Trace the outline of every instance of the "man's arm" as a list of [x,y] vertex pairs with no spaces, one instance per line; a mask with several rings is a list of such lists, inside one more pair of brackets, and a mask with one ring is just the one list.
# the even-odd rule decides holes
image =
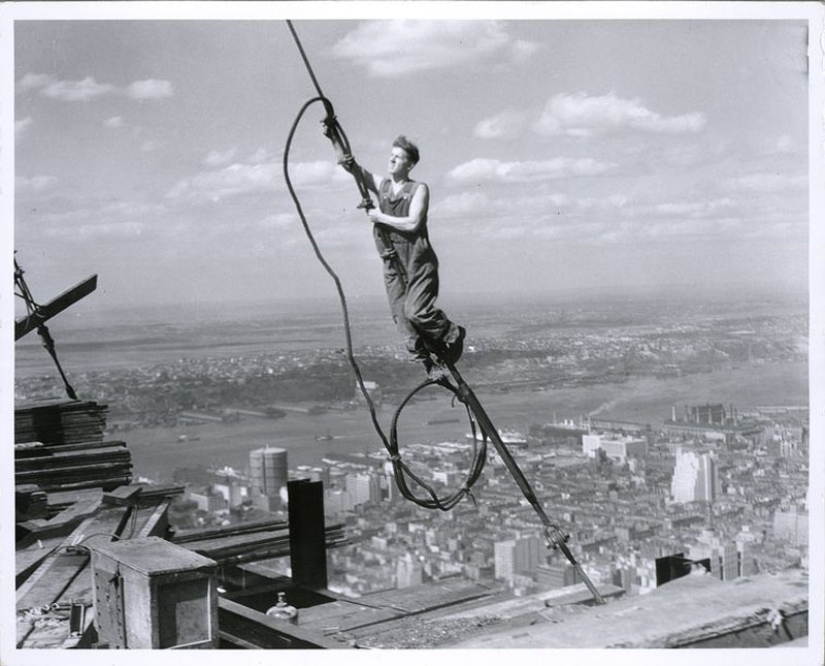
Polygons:
[[429,191],[426,184],[420,183],[415,192],[410,203],[409,214],[407,217],[396,217],[382,213],[378,209],[373,209],[368,212],[369,217],[372,222],[382,224],[403,232],[416,232],[427,217],[429,202]]
[[353,156],[345,153],[343,148],[335,139],[332,142],[338,163],[348,172],[357,178],[356,173],[359,173],[367,189],[377,194],[381,183],[380,179],[376,179],[374,175],[366,169],[357,164]]

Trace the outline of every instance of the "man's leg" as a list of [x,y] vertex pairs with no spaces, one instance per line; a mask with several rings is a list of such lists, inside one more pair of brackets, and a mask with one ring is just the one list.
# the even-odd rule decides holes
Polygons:
[[439,285],[437,270],[434,268],[419,272],[408,286],[403,306],[404,316],[415,330],[437,349],[444,360],[454,363],[461,357],[465,332],[464,328],[450,321],[444,312],[435,306]]
[[384,277],[386,290],[392,316],[398,331],[403,338],[407,349],[413,355],[413,360],[424,361],[429,358],[420,335],[405,313],[405,305],[407,294],[403,282],[393,268],[385,266]]

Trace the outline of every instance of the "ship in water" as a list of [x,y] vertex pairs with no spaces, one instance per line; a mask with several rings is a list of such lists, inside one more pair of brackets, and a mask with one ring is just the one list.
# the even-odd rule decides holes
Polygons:
[[437,418],[432,418],[426,421],[426,425],[435,425],[451,423],[458,423],[461,419],[457,417],[435,417]]
[[[506,429],[498,429],[498,433],[501,440],[505,445],[525,448],[528,446],[527,437],[518,431]],[[474,433],[468,433],[464,436],[470,440],[483,441],[483,435],[480,430]]]

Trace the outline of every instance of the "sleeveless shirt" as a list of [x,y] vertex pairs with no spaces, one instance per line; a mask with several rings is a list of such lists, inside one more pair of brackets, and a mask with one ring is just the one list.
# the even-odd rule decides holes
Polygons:
[[[437,267],[437,258],[430,244],[427,227],[426,216],[416,231],[404,232],[381,224],[385,234],[395,250],[398,257],[408,274],[409,280],[413,280],[421,273]],[[396,217],[408,217],[413,195],[421,184],[414,181],[407,181],[397,193],[392,192],[392,181],[385,178],[379,189],[379,209],[382,213]],[[376,224],[374,231],[374,237],[377,249],[382,256],[391,248],[385,247]],[[391,261],[384,257],[385,268],[391,267]]]

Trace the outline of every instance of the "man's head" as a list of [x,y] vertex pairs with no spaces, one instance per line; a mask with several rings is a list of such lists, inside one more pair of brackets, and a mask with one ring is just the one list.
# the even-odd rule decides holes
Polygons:
[[418,163],[420,156],[418,147],[410,141],[403,135],[401,135],[396,138],[392,144],[393,148],[400,148],[406,153],[410,163],[413,166]]

